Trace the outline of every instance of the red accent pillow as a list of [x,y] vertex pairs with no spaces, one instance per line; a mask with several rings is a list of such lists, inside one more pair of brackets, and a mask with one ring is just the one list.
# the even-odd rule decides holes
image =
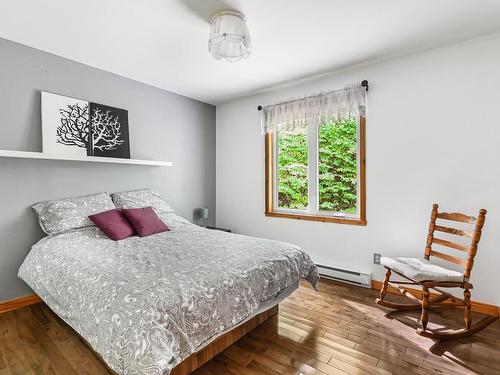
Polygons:
[[93,222],[111,239],[116,241],[121,240],[127,238],[136,234],[135,230],[131,223],[127,219],[125,215],[123,214],[121,209],[116,208],[110,210],[89,216],[89,219]]
[[137,234],[141,237],[147,236],[153,234],[164,232],[169,230],[168,226],[159,218],[151,206],[142,208],[122,209],[123,213],[136,230]]

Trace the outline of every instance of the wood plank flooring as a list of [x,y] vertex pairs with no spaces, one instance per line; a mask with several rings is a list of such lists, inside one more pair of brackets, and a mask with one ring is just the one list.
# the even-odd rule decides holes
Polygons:
[[[278,314],[251,332],[194,373],[198,375],[258,375],[293,374],[297,375],[352,374],[500,374],[500,325],[498,321],[472,338],[437,344],[431,340],[416,335],[414,329],[418,323],[418,313],[395,313],[374,304],[375,291],[322,280],[318,294],[305,283],[291,296],[282,303]],[[105,367],[72,330],[43,304],[38,304],[0,315],[0,375],[37,374],[69,375],[74,374],[109,374]],[[430,313],[430,319],[434,327],[447,323],[458,327],[462,325],[462,312],[448,309]],[[400,301],[400,297],[393,296],[395,301]],[[481,316],[473,313],[473,319]]]

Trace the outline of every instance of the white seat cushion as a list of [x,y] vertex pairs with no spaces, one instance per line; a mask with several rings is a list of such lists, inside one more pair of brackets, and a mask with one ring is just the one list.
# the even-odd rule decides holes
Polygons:
[[403,275],[415,281],[438,281],[461,282],[463,281],[463,274],[459,272],[451,270],[445,268],[431,263],[426,259],[398,257],[399,258],[381,257],[380,262],[382,265]]

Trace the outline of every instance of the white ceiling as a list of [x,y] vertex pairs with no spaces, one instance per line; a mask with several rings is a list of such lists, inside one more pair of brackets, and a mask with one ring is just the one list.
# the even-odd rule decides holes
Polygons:
[[[0,37],[11,40],[212,104],[216,104],[278,84],[351,66],[426,49],[498,30],[500,26],[500,0],[228,0],[224,2],[217,0],[0,0]],[[210,14],[221,8],[234,8],[246,13],[254,47],[249,59],[233,64],[212,59],[207,52]]]

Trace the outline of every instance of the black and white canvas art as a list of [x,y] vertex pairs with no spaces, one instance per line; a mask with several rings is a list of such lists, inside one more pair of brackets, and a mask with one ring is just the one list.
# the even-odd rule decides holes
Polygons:
[[42,92],[42,126],[43,152],[49,154],[69,157],[98,156],[103,157],[130,158],[129,134],[128,129],[128,112],[125,110],[91,102],[46,92]]

